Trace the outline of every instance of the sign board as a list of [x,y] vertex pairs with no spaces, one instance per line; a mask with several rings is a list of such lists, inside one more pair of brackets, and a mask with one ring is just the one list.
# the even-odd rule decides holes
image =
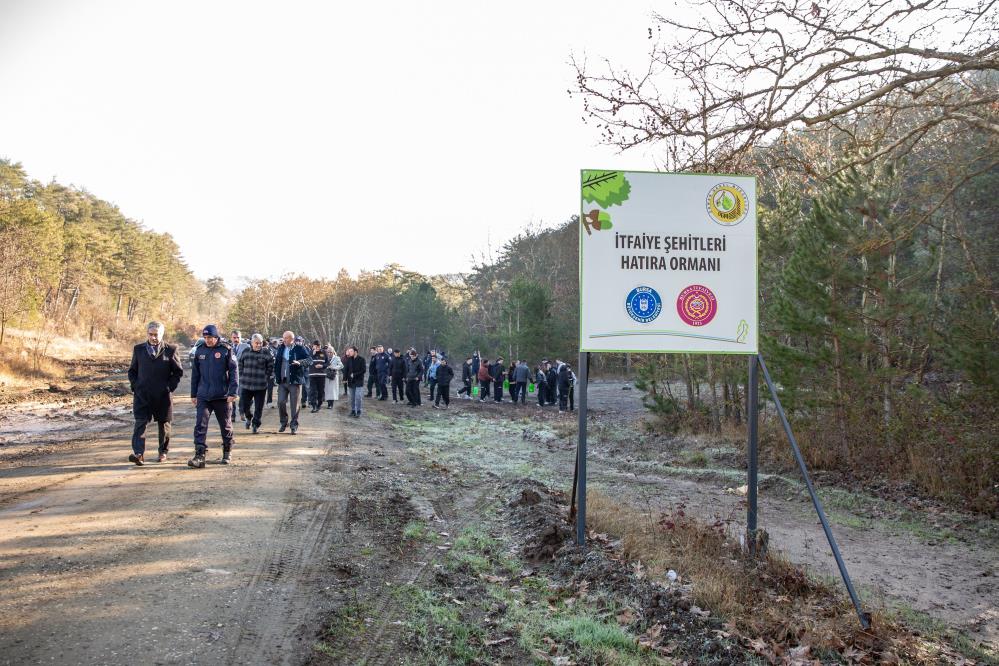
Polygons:
[[581,171],[580,260],[580,352],[647,352],[757,354],[758,350],[758,287],[756,185],[755,177],[598,170]]

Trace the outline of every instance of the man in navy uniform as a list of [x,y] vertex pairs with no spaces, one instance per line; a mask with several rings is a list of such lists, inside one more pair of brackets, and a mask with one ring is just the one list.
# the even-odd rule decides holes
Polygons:
[[194,433],[195,456],[187,462],[192,469],[205,467],[206,439],[210,418],[214,414],[220,426],[223,445],[222,464],[231,463],[231,451],[233,443],[232,404],[236,399],[238,387],[238,373],[236,357],[229,345],[221,341],[219,332],[215,324],[209,324],[202,331],[206,343],[197,349],[192,366],[191,400],[196,409],[196,422]]
[[163,341],[164,327],[161,323],[153,321],[147,325],[147,341],[134,347],[128,374],[129,382],[133,396],[134,429],[132,439],[132,453],[128,460],[139,466],[144,465],[145,437],[146,427],[151,420],[156,420],[158,428],[158,462],[166,462],[171,432],[172,412],[172,394],[178,385],[183,372],[176,346],[167,344]]

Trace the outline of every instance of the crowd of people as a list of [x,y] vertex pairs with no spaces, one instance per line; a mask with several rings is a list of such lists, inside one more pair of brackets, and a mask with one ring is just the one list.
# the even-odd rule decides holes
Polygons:
[[[378,345],[369,348],[367,361],[355,346],[346,347],[341,357],[332,345],[314,339],[310,345],[290,330],[280,337],[267,340],[257,332],[245,343],[239,330],[231,331],[227,342],[214,324],[208,324],[189,354],[192,372],[190,398],[196,410],[193,457],[187,462],[191,468],[203,468],[206,464],[208,428],[213,415],[219,425],[222,441],[222,464],[231,464],[235,421],[239,420],[254,435],[260,430],[265,406],[276,401],[280,432],[298,432],[300,407],[307,404],[312,413],[331,408],[344,395],[349,405],[349,417],[361,418],[364,397],[388,402],[390,386],[392,402],[415,408],[423,405],[423,390],[428,392],[428,403],[436,409],[450,408],[452,384],[460,383],[454,397],[471,401],[503,403],[507,394],[511,404],[522,406],[536,401],[538,408],[554,406],[561,412],[574,410],[575,372],[560,359],[543,359],[532,368],[524,358],[506,363],[503,357],[486,359],[477,351],[467,356],[460,365],[460,374],[442,350],[428,350],[421,356],[415,348],[404,350]],[[134,347],[128,376],[133,395],[134,428],[129,462],[145,465],[145,430],[155,420],[158,431],[158,462],[168,460],[172,418],[172,396],[184,372],[176,346],[163,342],[164,326],[158,322],[149,322],[146,341]]]

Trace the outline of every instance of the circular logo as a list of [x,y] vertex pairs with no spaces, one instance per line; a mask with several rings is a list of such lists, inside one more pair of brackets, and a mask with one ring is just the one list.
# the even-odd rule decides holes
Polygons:
[[712,220],[723,226],[735,226],[744,220],[748,212],[747,195],[743,189],[732,183],[720,183],[709,191],[706,202],[708,212]]
[[215,352],[214,356],[216,359],[220,359],[221,357],[221,353],[219,352]]
[[662,300],[659,294],[655,290],[650,287],[644,286],[640,286],[630,291],[626,299],[626,309],[630,317],[640,323],[647,323],[656,319],[662,311]]
[[703,285],[690,285],[681,291],[677,299],[677,311],[681,319],[687,324],[693,326],[703,326],[710,322],[714,317],[717,311],[717,303],[716,298],[712,291]]

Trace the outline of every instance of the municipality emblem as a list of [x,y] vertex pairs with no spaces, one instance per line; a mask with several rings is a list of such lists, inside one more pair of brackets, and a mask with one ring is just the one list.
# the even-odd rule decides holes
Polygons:
[[655,290],[650,287],[644,286],[639,286],[630,291],[626,299],[626,310],[631,318],[640,323],[647,323],[656,319],[662,311],[662,300],[659,294]]
[[707,195],[706,205],[709,215],[714,222],[723,226],[736,226],[744,220],[748,212],[748,197],[743,189],[732,183],[720,183],[712,188]]
[[681,319],[690,326],[703,326],[710,322],[714,317],[717,311],[717,301],[715,296],[709,288],[701,285],[690,285],[681,291],[677,299],[677,311]]

